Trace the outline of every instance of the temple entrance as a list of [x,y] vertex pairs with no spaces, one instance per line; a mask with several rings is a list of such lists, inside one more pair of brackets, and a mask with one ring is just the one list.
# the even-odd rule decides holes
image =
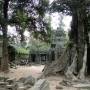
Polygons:
[[35,54],[31,54],[31,58],[32,60],[30,61],[35,62],[36,60],[36,55]]

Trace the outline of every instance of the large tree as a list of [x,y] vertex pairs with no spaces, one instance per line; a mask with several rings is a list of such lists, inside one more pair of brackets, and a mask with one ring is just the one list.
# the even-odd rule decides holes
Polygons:
[[32,34],[36,37],[34,38],[38,38],[42,40],[48,41],[47,38],[48,35],[47,34],[48,30],[49,32],[50,30],[49,24],[45,21],[45,13],[46,13],[48,8],[49,2],[48,0],[41,0],[43,1],[38,0],[34,1],[35,0],[28,0],[20,2],[22,1],[20,0],[18,0],[17,3],[17,5],[14,5],[15,9],[13,13],[12,12],[12,17],[11,22],[13,22],[15,24],[16,28],[16,29],[19,33],[21,37],[21,43],[24,42],[24,37],[23,32],[24,34],[25,29],[29,29],[27,30],[34,33]]
[[[19,27],[18,33],[19,32],[21,36],[21,42],[25,41],[24,40],[24,37],[23,32],[24,34],[24,29],[28,28],[29,30],[30,31],[41,34],[43,36],[45,36],[45,39],[42,36],[41,39],[44,40],[45,40],[46,39],[47,35],[47,30],[49,30],[47,26],[49,25],[45,22],[44,21],[45,11],[46,13],[48,6],[48,2],[49,4],[48,0],[34,0],[36,1],[32,0],[1,0],[0,3],[0,24],[3,34],[3,56],[1,62],[1,70],[3,71],[7,71],[8,69],[8,43],[7,32],[8,28],[7,30],[8,25],[15,25]],[[39,34],[38,36],[40,36]]]
[[5,1],[1,1],[2,5],[1,12],[2,10],[2,14],[1,18],[2,20],[0,24],[1,24],[3,35],[3,51],[2,49],[3,53],[2,51],[3,55],[1,61],[1,70],[3,71],[7,71],[8,69],[8,49],[7,51],[8,44],[7,33],[7,29],[8,15],[8,5],[10,0],[3,0]]
[[46,76],[52,73],[53,74],[57,73],[64,72],[66,76],[67,77],[71,79],[77,79],[78,76],[79,79],[83,79],[85,78],[86,68],[87,58],[87,54],[88,38],[89,40],[88,35],[88,18],[87,20],[88,16],[88,12],[87,14],[88,9],[87,9],[90,3],[89,1],[85,0],[55,0],[52,4],[51,6],[53,7],[52,11],[56,11],[64,13],[68,15],[71,15],[72,17],[71,30],[69,34],[69,44],[68,44],[66,49],[65,51],[60,58],[57,58],[59,59],[53,62],[49,65],[47,66],[49,67],[45,67],[44,71],[44,75],[46,75]]

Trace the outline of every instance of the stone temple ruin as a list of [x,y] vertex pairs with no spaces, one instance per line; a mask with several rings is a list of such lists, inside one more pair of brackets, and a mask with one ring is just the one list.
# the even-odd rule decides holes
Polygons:
[[49,61],[49,57],[48,52],[50,51],[32,51],[34,52],[30,52],[29,56],[29,60],[34,63],[43,64],[47,63],[48,59]]
[[30,52],[29,56],[29,60],[32,62],[34,62],[42,64],[47,64],[45,63],[51,62],[59,58],[63,52],[66,39],[65,41],[66,38],[62,36],[64,35],[62,35],[60,30],[56,30],[52,32],[51,39],[51,46],[48,50],[44,51],[46,50],[38,51],[40,50]]
[[[18,59],[27,60],[29,61],[26,63],[33,63],[31,62],[38,64],[45,64],[49,62],[51,62],[58,59],[61,55],[63,52],[65,43],[66,39],[65,41],[66,37],[64,37],[61,31],[57,29],[58,30],[52,31],[51,40],[51,45],[49,49],[45,50],[41,50],[37,49],[36,51],[34,50],[35,51],[30,51],[29,54],[25,55],[21,53],[18,54],[22,54],[18,56],[24,56],[22,58],[18,57]],[[16,60],[17,58],[17,54],[16,56],[17,52],[16,53],[17,50],[15,49],[19,49],[14,46],[16,45],[10,44],[9,43],[8,49],[9,61],[11,62]],[[2,38],[0,38],[0,60],[2,57]]]
[[60,57],[63,52],[65,48],[66,35],[65,37],[64,37],[61,31],[57,29],[58,30],[53,31],[51,38],[51,52],[52,54],[51,55],[55,58],[52,58],[52,60],[56,60]]

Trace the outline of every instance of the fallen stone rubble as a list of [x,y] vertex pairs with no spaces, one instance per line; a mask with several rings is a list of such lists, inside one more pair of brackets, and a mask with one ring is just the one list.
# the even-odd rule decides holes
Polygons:
[[43,79],[41,79],[37,81],[34,86],[30,89],[28,90],[50,90],[49,83],[48,84],[47,80]]
[[3,79],[0,79],[0,90],[50,90],[49,87],[49,82],[48,84],[47,80],[43,79],[38,80],[32,77],[33,76],[27,76],[29,77],[24,77],[19,79],[18,81],[14,78],[11,79],[7,78],[0,77],[1,78]]

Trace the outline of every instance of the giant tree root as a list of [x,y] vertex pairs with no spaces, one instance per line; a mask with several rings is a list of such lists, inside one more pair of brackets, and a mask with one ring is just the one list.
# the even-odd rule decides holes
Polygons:
[[76,66],[77,54],[77,52],[75,55],[72,63],[68,68],[65,74],[65,75],[68,79],[77,80],[76,76],[73,74],[75,70]]
[[[72,47],[71,49],[68,47],[67,47],[63,54],[62,54],[60,58],[54,61],[53,62],[46,65],[43,71],[43,75],[46,76],[59,73],[62,72],[64,73],[66,69],[68,66],[68,61],[70,57],[70,51],[73,52],[75,52],[75,47]],[[74,54],[75,56],[75,53]]]
[[85,78],[86,69],[87,65],[86,67],[87,59],[87,44],[86,43],[85,48],[84,52],[85,50],[83,58],[83,64],[81,69],[78,75],[78,78],[82,80],[86,79]]
[[77,52],[76,54],[71,65],[69,66],[66,73],[65,74],[68,79],[77,80],[77,79],[84,80],[85,80],[86,67],[87,57],[87,45],[85,45],[85,47],[83,59],[83,63],[82,67],[79,72],[77,76],[77,78],[74,74],[74,70],[76,69],[77,61]]
[[64,70],[67,64],[68,58],[66,57],[68,57],[67,53],[67,49],[63,54],[60,59],[53,61],[53,62],[46,65],[43,71],[43,75],[46,76],[53,74],[57,74],[56,73],[61,71]]
[[[86,69],[87,55],[87,45],[85,45],[85,47],[83,59],[83,63],[82,67],[78,73],[77,70],[77,57],[78,59],[77,55],[78,57],[77,53],[78,54],[75,46],[74,46],[70,49],[71,48],[67,48],[60,58],[57,60],[53,61],[53,62],[46,65],[43,71],[43,75],[41,76],[46,76],[56,74],[61,72],[65,73],[65,74],[68,79],[75,80],[76,81],[78,79],[84,80],[85,78]],[[71,60],[72,60],[70,65],[70,58],[71,56]]]

